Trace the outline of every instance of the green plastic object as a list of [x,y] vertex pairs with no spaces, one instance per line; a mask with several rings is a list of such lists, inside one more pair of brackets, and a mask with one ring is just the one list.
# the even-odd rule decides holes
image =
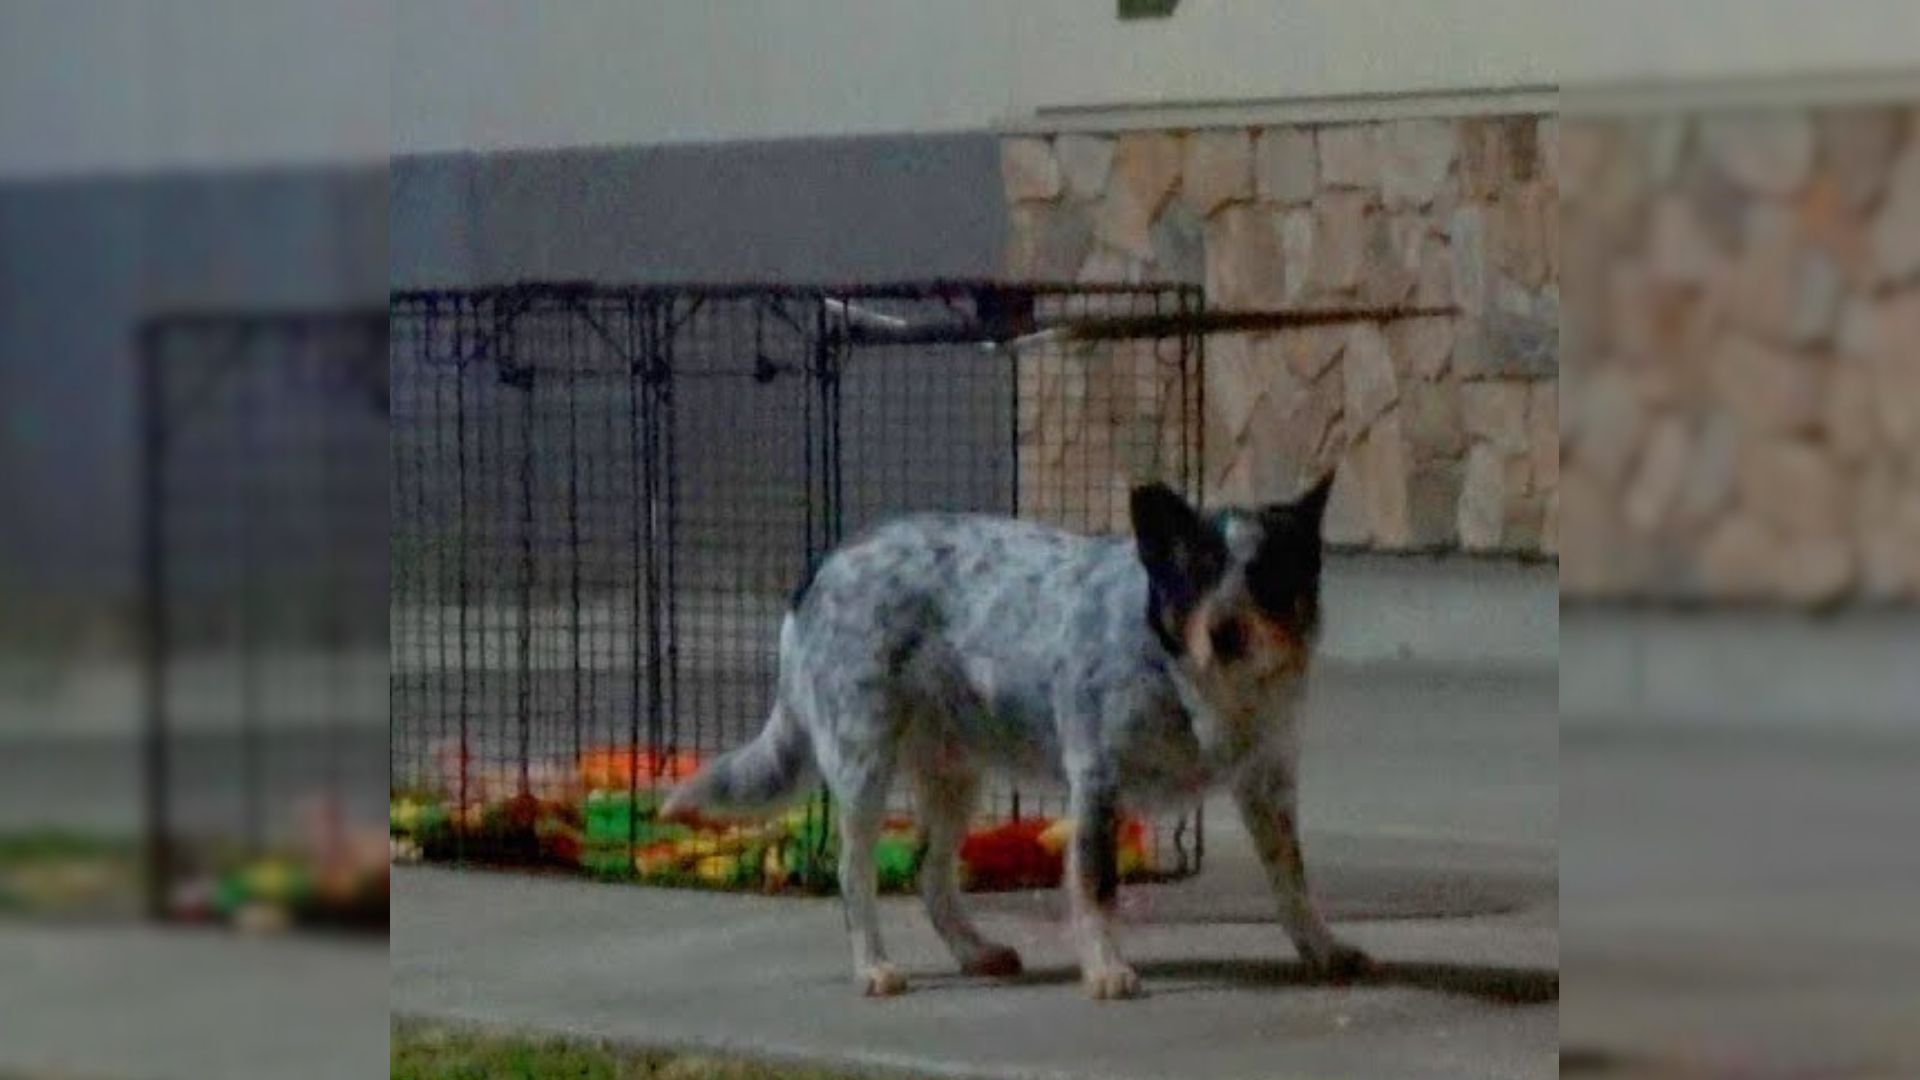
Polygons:
[[920,859],[921,847],[917,837],[911,834],[884,834],[876,844],[875,856],[880,888],[889,891],[897,891],[912,888]]
[[658,799],[650,793],[641,793],[631,801],[626,791],[603,791],[591,792],[587,797],[585,811],[586,836],[588,844],[625,844],[631,839],[642,846],[659,841],[679,839],[691,836],[693,831],[684,826],[659,823],[656,819]]

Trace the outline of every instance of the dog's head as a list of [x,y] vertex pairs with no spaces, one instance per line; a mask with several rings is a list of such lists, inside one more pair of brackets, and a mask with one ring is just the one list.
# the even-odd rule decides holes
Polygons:
[[1175,492],[1160,483],[1134,489],[1129,507],[1139,556],[1149,579],[1147,618],[1158,636],[1196,682],[1249,703],[1304,674],[1320,623],[1321,524],[1333,480],[1329,473],[1293,501],[1252,509],[1233,509],[1204,517]]

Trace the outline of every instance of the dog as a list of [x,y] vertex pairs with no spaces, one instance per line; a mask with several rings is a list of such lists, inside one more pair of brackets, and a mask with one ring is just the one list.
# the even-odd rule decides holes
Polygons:
[[907,980],[888,958],[877,925],[874,848],[894,774],[903,768],[915,786],[926,848],[918,885],[929,919],[965,973],[1007,977],[1022,972],[1017,952],[983,937],[961,905],[955,857],[986,770],[1065,782],[1073,827],[1065,880],[1084,989],[1097,1000],[1134,997],[1142,984],[1117,947],[1111,917],[1117,886],[1115,830],[1121,811],[1192,803],[1222,786],[1231,789],[1277,895],[1280,922],[1311,972],[1337,980],[1364,974],[1372,960],[1332,934],[1308,892],[1296,822],[1297,722],[1320,622],[1321,524],[1333,480],[1328,474],[1291,502],[1203,515],[1163,483],[1138,486],[1128,500],[1133,535],[1089,537],[1021,520],[959,514],[910,516],[880,526],[835,550],[800,588],[780,630],[776,699],[763,732],[680,785],[661,808],[668,819],[765,814],[824,779],[838,806],[840,887],[848,916],[856,987],[872,997],[902,992]]

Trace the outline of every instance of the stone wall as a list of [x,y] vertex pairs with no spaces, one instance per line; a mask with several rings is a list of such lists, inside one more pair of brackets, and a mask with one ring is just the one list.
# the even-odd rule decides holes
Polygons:
[[1562,592],[1572,596],[1752,600],[1795,603],[1920,600],[1920,108],[1854,108],[1567,120],[1562,139],[1568,345],[1561,435],[1568,548],[1562,567]]
[[[1287,497],[1319,471],[1340,466],[1328,531],[1335,542],[1393,550],[1452,549],[1557,554],[1559,255],[1557,120],[1519,116],[1334,125],[1009,137],[1001,149],[1011,228],[1006,271],[1013,278],[1088,281],[1172,280],[1202,283],[1215,309],[1264,309],[1404,305],[1458,306],[1458,316],[1261,334],[1211,335],[1206,344],[1204,480],[1209,501],[1221,505]],[[1151,342],[1030,364],[1023,378],[1022,492],[1104,492],[1092,517],[1118,525],[1128,484],[1168,465],[1168,401],[1117,409],[1096,390],[1103,377],[1174,392]],[[1122,370],[1103,376],[1117,352]]]

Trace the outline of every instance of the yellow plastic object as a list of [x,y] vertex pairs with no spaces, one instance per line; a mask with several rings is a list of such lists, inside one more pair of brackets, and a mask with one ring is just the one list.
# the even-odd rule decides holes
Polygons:
[[770,846],[766,851],[762,867],[763,881],[768,890],[776,890],[785,887],[789,878],[789,872],[779,846]]
[[1060,855],[1071,841],[1073,833],[1073,819],[1063,817],[1055,820],[1037,837],[1037,841],[1049,854]]

